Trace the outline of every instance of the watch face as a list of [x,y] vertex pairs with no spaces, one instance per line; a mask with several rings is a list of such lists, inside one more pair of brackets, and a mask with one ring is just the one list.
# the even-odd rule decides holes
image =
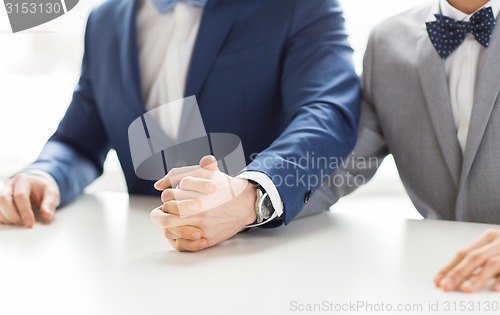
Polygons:
[[273,209],[271,200],[270,199],[268,195],[267,194],[262,202],[262,207],[260,207],[259,211],[261,216],[264,220],[269,218],[270,217],[271,217]]

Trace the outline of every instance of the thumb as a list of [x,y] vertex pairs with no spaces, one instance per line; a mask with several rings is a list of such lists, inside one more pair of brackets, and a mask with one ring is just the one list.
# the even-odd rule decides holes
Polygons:
[[212,170],[219,170],[218,165],[217,167],[217,162],[216,158],[212,155],[206,155],[208,156],[204,156],[200,161],[200,166],[204,167],[205,169]]
[[50,189],[46,189],[44,192],[43,199],[41,203],[40,210],[41,215],[44,220],[48,222],[51,222],[54,218],[55,212],[60,199],[59,193],[55,191]]

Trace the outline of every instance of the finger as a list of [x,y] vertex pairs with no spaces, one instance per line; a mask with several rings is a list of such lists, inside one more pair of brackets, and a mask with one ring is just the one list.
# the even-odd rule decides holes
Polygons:
[[198,200],[194,199],[187,200],[174,200],[165,202],[161,208],[165,213],[171,214],[182,217],[190,216],[202,212],[201,204]]
[[176,251],[181,252],[187,251],[186,250],[182,248],[177,245],[177,240],[173,239],[168,239],[167,237],[167,239],[170,244]]
[[180,252],[185,251],[185,250],[179,247],[178,248],[177,241],[177,240],[172,238],[166,237],[166,238],[169,243],[175,250]]
[[216,192],[217,188],[216,184],[212,181],[207,179],[199,178],[189,176],[181,179],[179,183],[178,188],[182,190],[198,192],[204,194],[211,194]]
[[437,287],[440,287],[440,284],[443,278],[455,267],[464,259],[467,254],[467,252],[463,250],[458,252],[450,263],[445,266],[444,268],[439,271],[434,280],[434,282]]
[[206,196],[206,195],[197,192],[181,190],[182,189],[174,189],[170,188],[163,191],[161,197],[162,202],[166,203],[164,202],[175,200],[200,199]]
[[165,229],[165,235],[167,238],[176,239],[183,239],[190,240],[195,241],[193,240],[198,240],[202,237],[202,233],[200,229],[196,227],[192,226],[177,226],[179,227],[174,227]]
[[162,178],[156,182],[155,182],[154,186],[157,190],[161,190],[174,187],[177,185],[172,185],[172,179],[182,175],[183,174],[189,173],[201,167],[197,166],[199,165],[194,165],[192,166],[183,167],[179,168],[175,168],[171,170]]
[[1,213],[1,210],[0,212],[0,224],[7,224],[7,222]]
[[199,163],[201,167],[211,170],[219,170],[218,167],[216,158],[212,155],[207,155],[202,158]]
[[7,224],[18,224],[22,221],[15,206],[13,198],[13,181],[8,181],[10,182],[6,183],[0,195],[0,211]]
[[489,229],[482,234],[481,237],[472,243],[466,248],[465,249],[466,252],[470,252],[474,250],[478,249],[490,243],[498,237],[500,236],[499,230]]
[[500,275],[499,275],[496,280],[494,284],[492,285],[491,290],[496,292],[500,292]]
[[166,239],[171,240],[175,240],[179,237],[177,235],[170,231],[172,230],[168,229],[164,229],[164,235]]
[[461,291],[469,293],[474,292],[482,288],[493,278],[500,274],[500,256],[497,256],[489,260],[485,264],[478,273],[472,276],[461,284],[460,288]]
[[19,179],[14,183],[13,188],[13,200],[21,219],[20,224],[30,228],[34,226],[35,218],[30,198],[32,187],[30,182],[22,179]]
[[176,242],[177,246],[187,251],[193,252],[202,250],[208,247],[208,241],[204,238],[200,238],[202,239],[195,240],[177,239]]
[[60,201],[60,197],[59,192],[51,188],[45,188],[43,198],[40,207],[40,212],[42,216],[43,219],[47,222],[51,222],[54,218],[55,212],[58,205]]
[[459,263],[443,277],[439,284],[442,289],[446,291],[454,291],[462,284],[465,279],[469,278],[474,271],[478,268],[483,266],[489,259],[499,254],[498,245],[491,243],[486,245],[467,254],[463,260]]
[[155,208],[157,209],[152,210],[150,214],[150,217],[153,222],[153,223],[162,228],[169,228],[173,227],[178,226],[188,225],[186,221],[180,218],[179,216],[165,213],[159,208]]
[[488,230],[481,235],[482,236],[472,243],[466,248],[457,253],[453,260],[447,265],[439,271],[434,280],[434,283],[438,286],[443,277],[444,277],[464,259],[468,253],[481,247],[491,242],[497,236],[496,231],[492,230]]
[[177,186],[182,178],[189,176],[197,177],[202,178],[209,178],[212,172],[198,165],[194,165],[196,166],[192,166],[180,168],[175,168],[170,171],[166,176],[156,182],[153,186],[158,190],[163,190],[169,188],[173,188]]

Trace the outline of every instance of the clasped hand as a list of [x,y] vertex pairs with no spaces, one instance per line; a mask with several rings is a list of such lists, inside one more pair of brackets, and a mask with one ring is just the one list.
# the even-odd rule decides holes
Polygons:
[[229,176],[219,170],[216,159],[212,156],[205,156],[201,160],[199,165],[173,169],[163,178],[155,183],[155,188],[162,191],[161,199],[163,204],[151,212],[151,217],[154,223],[163,229],[164,235],[172,246],[179,251],[198,251],[213,246],[230,238],[256,220],[255,208],[256,188],[246,180]]

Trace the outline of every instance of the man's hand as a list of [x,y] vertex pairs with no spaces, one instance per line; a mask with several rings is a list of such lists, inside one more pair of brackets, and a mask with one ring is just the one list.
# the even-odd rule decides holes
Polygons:
[[477,240],[467,248],[459,252],[451,263],[450,263],[438,273],[434,281],[436,286],[446,291],[452,291],[459,290],[465,292],[474,292],[484,287],[490,280],[495,279],[495,281],[491,288],[491,290],[500,292],[500,230],[488,230]]
[[41,218],[48,222],[52,221],[55,213],[56,208],[59,203],[60,199],[59,189],[50,180],[38,175],[20,173],[5,182],[4,186],[0,193],[0,224],[16,225],[31,228],[35,222],[35,211],[40,211]]
[[255,208],[256,194],[256,188],[246,180],[233,178],[223,173],[218,169],[216,160],[212,155],[201,158],[200,165],[171,170],[164,178],[155,184],[156,189],[163,190],[162,197],[163,205],[151,212],[151,217],[154,223],[164,229],[165,236],[173,247],[179,251],[198,251],[215,245],[232,237],[242,229],[256,220]]

